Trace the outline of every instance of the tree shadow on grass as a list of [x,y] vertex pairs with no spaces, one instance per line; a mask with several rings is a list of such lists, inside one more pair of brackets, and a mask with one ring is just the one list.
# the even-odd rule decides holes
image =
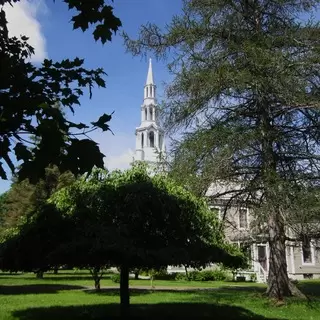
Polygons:
[[[250,288],[248,287],[222,287],[215,290],[199,290],[196,292],[194,292],[193,298],[197,301],[203,303],[211,303],[232,305],[237,304],[249,300],[252,302],[257,301],[262,307],[267,308],[274,307],[276,300],[268,299],[265,293],[265,288],[257,287]],[[303,304],[309,308],[320,311],[320,301],[318,297],[312,297],[307,300],[302,300],[299,298],[294,297],[292,298],[286,299],[286,304],[296,304],[300,305]],[[188,298],[186,296],[186,303]]]
[[[225,305],[186,303],[161,303],[159,304],[137,304],[131,305],[130,311],[131,317],[151,319],[163,319],[175,317],[181,318],[210,319],[247,320],[279,320],[276,318],[267,318],[256,314],[243,308],[239,307]],[[84,319],[97,320],[108,319],[108,317],[119,317],[119,305],[114,304],[79,306],[71,306],[61,307],[59,306],[43,308],[32,308],[13,312],[12,314],[15,319],[24,320],[57,320],[75,320]]]
[[[93,280],[92,276],[90,275],[80,276],[82,275],[69,276],[65,276],[49,274],[50,275],[44,274],[43,278],[37,280],[59,281],[65,281],[84,280]],[[0,279],[11,279],[17,277],[15,276],[19,276],[19,279],[26,280],[31,280],[29,279],[35,280],[37,279],[35,274],[31,274],[25,275],[21,274],[17,275],[11,274],[0,275]],[[103,279],[107,279],[107,277],[103,277]]]
[[217,290],[225,290],[231,292],[248,292],[257,293],[261,293],[261,294],[266,292],[266,287],[257,286],[251,285],[253,286],[241,286],[236,285],[232,286],[222,286],[217,288]]
[[305,294],[308,296],[319,298],[320,298],[320,282],[319,282],[305,281],[307,282],[302,282],[298,283],[297,287]]
[[85,287],[73,285],[48,284],[31,284],[29,285],[14,285],[0,286],[0,295],[12,295],[39,294],[53,294],[63,290],[73,290],[82,289]]
[[[87,280],[91,280],[93,283],[93,279],[92,276],[87,274],[88,275],[82,275],[66,276],[62,276],[58,274],[59,275],[51,275],[53,274],[47,275],[45,274],[43,278],[44,280],[53,281],[64,281]],[[101,278],[104,279],[104,278],[105,277]]]
[[[94,289],[90,289],[84,290],[85,293],[98,295],[107,296],[119,296],[120,294],[120,289],[118,288],[103,288],[99,290],[101,291],[97,291]],[[150,294],[154,292],[154,290],[138,289],[130,288],[130,296],[137,296]]]

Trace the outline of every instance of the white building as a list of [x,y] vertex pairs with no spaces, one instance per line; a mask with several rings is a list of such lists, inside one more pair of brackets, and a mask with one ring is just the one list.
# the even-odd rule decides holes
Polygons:
[[141,121],[140,126],[136,128],[135,132],[136,136],[136,147],[134,160],[140,161],[144,161],[152,165],[158,162],[161,153],[165,154],[165,145],[164,132],[159,126],[159,112],[156,97],[156,86],[154,81],[151,58],[150,58],[146,83],[144,87],[144,96],[143,103],[141,106]]

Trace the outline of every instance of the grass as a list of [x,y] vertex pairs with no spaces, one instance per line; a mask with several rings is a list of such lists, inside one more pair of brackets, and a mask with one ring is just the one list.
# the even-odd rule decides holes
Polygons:
[[[164,287],[159,291],[134,289],[135,286],[150,286],[150,280],[131,280],[131,292],[132,314],[140,317],[145,316],[149,318],[186,317],[214,319],[239,319],[274,320],[278,319],[303,320],[313,320],[320,319],[320,281],[307,281],[301,282],[300,287],[304,292],[310,295],[310,301],[301,301],[294,299],[289,299],[285,305],[277,307],[269,300],[262,296],[266,286],[249,283],[241,283],[213,282],[209,283],[178,281],[154,281],[154,285]],[[16,275],[0,274],[0,320],[37,320],[44,319],[49,320],[108,319],[108,316],[115,316],[119,314],[119,305],[118,284],[113,283],[109,278],[102,280],[102,287],[113,286],[113,288],[103,289],[99,294],[92,290],[93,282],[88,273],[62,272],[58,275],[46,274],[44,279],[36,279],[34,274],[22,274]],[[180,286],[214,288],[213,290],[206,290],[170,291],[165,289],[170,286],[178,287]]]
[[[19,283],[19,285],[28,284],[51,284],[68,283],[72,282],[72,285],[75,285],[89,287],[93,287],[93,281],[90,273],[85,271],[77,272],[67,271],[69,272],[60,272],[56,275],[49,273],[45,274],[44,279],[37,279],[33,273],[27,274],[20,274],[22,273],[12,274],[0,273],[0,285],[10,285]],[[238,286],[238,282],[209,281],[205,282],[193,281],[182,281],[154,280],[152,285],[157,286],[182,287],[206,287],[210,288],[215,287],[220,287],[227,284]],[[119,287],[119,284],[115,283],[111,280],[112,274],[105,274],[101,281],[101,287],[107,287],[111,286],[115,287]],[[130,286],[150,286],[151,284],[150,280],[141,280],[143,279],[135,280],[131,279],[129,282]],[[253,284],[249,282],[241,282],[241,286],[250,286]],[[254,284],[263,287],[265,286],[262,284]]]

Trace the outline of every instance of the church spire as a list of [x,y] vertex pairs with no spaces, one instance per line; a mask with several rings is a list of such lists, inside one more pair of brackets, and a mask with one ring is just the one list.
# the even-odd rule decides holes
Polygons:
[[155,99],[156,97],[156,86],[154,83],[153,73],[152,66],[152,62],[150,57],[149,61],[149,65],[148,70],[146,83],[144,89],[144,99],[147,103],[148,100],[148,104],[152,104],[155,105],[156,103]]
[[157,163],[158,161],[159,152],[165,152],[165,142],[164,133],[162,129],[160,128],[157,117],[158,116],[156,96],[156,87],[153,76],[152,63],[150,58],[148,68],[147,79],[144,88],[144,98],[143,103],[141,106],[141,121],[140,126],[136,128],[136,150],[135,159],[137,160],[146,161],[150,163]]
[[154,85],[153,73],[152,66],[152,61],[150,57],[149,61],[149,65],[148,72],[147,76],[146,85]]

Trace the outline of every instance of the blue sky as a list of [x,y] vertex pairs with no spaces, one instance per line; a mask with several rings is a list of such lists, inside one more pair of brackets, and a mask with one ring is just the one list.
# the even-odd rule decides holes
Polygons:
[[[143,87],[146,79],[148,63],[146,59],[139,57],[132,57],[131,53],[126,53],[122,38],[118,35],[114,37],[113,41],[104,45],[94,41],[91,31],[84,33],[79,30],[72,30],[71,17],[71,12],[67,10],[67,5],[60,0],[22,0],[20,4],[16,5],[8,11],[9,30],[16,35],[26,33],[36,50],[36,55],[33,59],[33,63],[37,63],[45,57],[58,61],[65,58],[72,58],[76,57],[85,58],[85,68],[92,68],[102,67],[107,74],[106,81],[106,89],[97,89],[93,91],[93,99],[89,99],[88,94],[81,99],[81,107],[77,107],[75,115],[71,115],[70,120],[85,122],[97,120],[101,114],[115,112],[110,124],[114,134],[96,132],[90,136],[99,143],[102,151],[106,156],[106,164],[110,169],[126,167],[132,158],[131,153],[135,147],[135,138],[134,131],[140,122],[140,107],[143,97]],[[129,33],[133,38],[137,35],[140,25],[150,22],[163,26],[181,9],[181,0],[115,0],[113,5],[115,14],[121,19],[123,25],[122,29]],[[169,78],[165,64],[153,59],[153,67],[155,79],[158,89],[158,98],[161,99],[162,83]],[[0,180],[0,193],[9,188],[11,182]]]

